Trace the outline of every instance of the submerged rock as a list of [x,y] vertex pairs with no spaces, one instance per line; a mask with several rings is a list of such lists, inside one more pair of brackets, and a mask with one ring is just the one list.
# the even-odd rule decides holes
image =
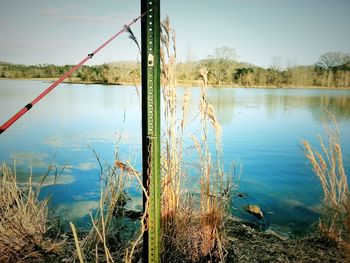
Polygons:
[[238,192],[240,193],[237,193],[237,196],[241,198],[246,198],[247,196],[247,194],[242,192]]
[[263,218],[263,214],[259,206],[250,204],[250,205],[245,206],[244,209],[249,213],[253,215],[259,219],[262,219]]

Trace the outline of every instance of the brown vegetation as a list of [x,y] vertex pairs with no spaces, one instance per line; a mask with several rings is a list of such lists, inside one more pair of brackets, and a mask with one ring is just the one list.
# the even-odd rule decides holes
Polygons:
[[328,139],[328,145],[325,144],[322,138],[320,138],[320,145],[323,152],[320,152],[311,147],[310,143],[307,140],[303,141],[305,149],[305,154],[312,166],[314,172],[318,179],[320,180],[323,191],[323,215],[319,223],[319,228],[323,234],[343,245],[350,253],[350,196],[347,179],[343,164],[343,159],[341,145],[339,139],[339,133],[336,121],[334,115],[330,114],[330,118],[332,122],[333,128],[325,124],[324,124]]
[[[190,96],[189,89],[185,92],[180,113],[176,107],[176,59],[175,32],[171,29],[168,17],[162,24],[162,48],[161,53],[163,90],[165,110],[164,115],[165,125],[162,161],[163,172],[162,179],[162,232],[163,248],[162,259],[166,262],[192,262],[223,261],[226,255],[226,251],[224,247],[225,237],[222,227],[225,219],[225,212],[228,190],[223,188],[224,180],[222,165],[220,161],[221,137],[221,129],[214,112],[213,108],[210,104],[206,95],[207,77],[208,70],[202,69],[201,76],[202,80],[200,84],[202,88],[199,112],[202,130],[199,136],[200,140],[194,135],[192,136],[199,159],[199,164],[192,169],[199,169],[200,198],[192,197],[186,184],[188,174],[183,167],[184,141],[184,133],[187,123],[187,110],[190,103]],[[217,162],[213,161],[207,145],[207,136],[210,125],[214,130],[217,142]],[[182,119],[176,119],[181,115]]]
[[[100,185],[101,189],[100,194],[99,206],[97,210],[94,214],[90,213],[92,228],[87,232],[76,231],[74,224],[70,223],[73,234],[76,251],[70,259],[73,262],[77,257],[80,262],[105,262],[109,263],[114,262],[120,262],[124,261],[124,254],[126,249],[129,245],[130,240],[124,238],[121,230],[122,226],[118,224],[118,217],[119,211],[125,203],[126,196],[124,190],[125,185],[129,179],[128,174],[132,168],[123,164],[123,168],[120,168],[121,164],[120,160],[115,162],[120,165],[115,165],[103,164],[100,158],[94,150],[93,151],[100,166],[101,176]],[[117,157],[117,152],[115,156]]]
[[11,171],[5,164],[1,167],[0,185],[0,262],[43,262],[48,258],[57,256],[61,250],[65,242],[65,240],[57,241],[47,237],[47,233],[50,226],[49,224],[47,199],[38,202],[38,195],[40,190],[40,186],[35,190],[31,183],[31,176],[27,185],[21,189],[16,182],[16,173]]

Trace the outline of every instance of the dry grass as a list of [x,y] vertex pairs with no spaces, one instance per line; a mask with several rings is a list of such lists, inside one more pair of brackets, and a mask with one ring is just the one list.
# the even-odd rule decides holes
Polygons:
[[34,190],[31,183],[31,175],[29,178],[29,182],[25,189],[19,188],[16,178],[16,173],[11,171],[5,164],[1,167],[0,188],[0,262],[39,262],[44,261],[47,256],[51,254],[55,254],[59,253],[64,244],[64,241],[58,242],[52,240],[46,236],[48,229],[48,212],[47,199],[38,202],[38,197],[40,186]]
[[[77,257],[80,262],[105,262],[110,263],[123,261],[123,255],[128,246],[128,241],[120,242],[122,234],[120,227],[116,221],[117,219],[116,215],[121,204],[125,199],[125,194],[124,190],[126,186],[129,177],[127,176],[131,171],[133,167],[127,166],[119,161],[116,161],[114,165],[103,164],[101,159],[93,149],[93,151],[97,160],[100,165],[100,188],[101,186],[99,205],[98,209],[93,216],[90,212],[90,215],[92,226],[90,230],[85,236],[80,232],[81,239],[78,238],[79,234],[72,223],[71,224],[76,250],[73,256],[70,260],[74,262]],[[115,157],[117,160],[117,153]]]
[[[166,18],[162,25],[162,34],[161,39],[162,85],[164,104],[164,118],[165,122],[162,161],[162,239],[163,247],[162,258],[164,262],[208,262],[224,261],[225,255],[225,236],[222,228],[225,218],[225,208],[227,202],[230,184],[225,184],[221,158],[221,127],[217,120],[214,110],[207,97],[206,91],[208,70],[201,70],[201,100],[198,106],[198,114],[201,123],[200,140],[198,140],[196,135],[192,135],[194,147],[197,151],[199,159],[199,165],[193,165],[193,169],[199,169],[200,179],[200,197],[196,198],[191,195],[186,182],[189,178],[183,166],[184,144],[188,110],[190,103],[190,94],[188,89],[184,94],[181,109],[177,108],[176,81],[176,56],[175,33],[171,28],[169,18]],[[211,127],[214,131],[217,147],[216,162],[213,162],[208,146],[208,131]],[[224,190],[224,185],[228,185]]]
[[[161,50],[162,74],[162,82],[167,84],[162,86],[164,106],[165,132],[163,137],[166,140],[163,142],[164,148],[161,161],[164,173],[162,175],[162,196],[163,196],[162,209],[163,217],[165,218],[177,213],[177,211],[179,204],[180,189],[182,177],[181,173],[182,165],[182,152],[183,133],[185,126],[185,122],[179,127],[176,114],[177,110],[176,105],[177,100],[175,87],[176,87],[175,67],[176,62],[175,32],[170,27],[169,17],[162,24],[161,44],[163,44],[163,48]],[[187,107],[188,99],[184,101],[183,108]]]
[[321,137],[320,138],[321,153],[313,148],[308,141],[304,140],[303,144],[305,148],[305,155],[309,161],[317,178],[320,180],[323,191],[323,215],[320,220],[319,227],[322,233],[334,240],[343,244],[350,249],[350,202],[347,178],[343,164],[343,159],[341,145],[339,139],[339,132],[336,120],[334,115],[329,114],[331,120],[332,126],[324,124],[325,129],[328,137],[328,144],[326,145]]
[[[119,211],[125,203],[126,196],[124,190],[127,185],[131,173],[139,179],[140,174],[135,171],[131,166],[118,161],[111,165],[101,159],[93,149],[93,151],[100,166],[100,195],[99,206],[93,216],[90,212],[91,224],[91,230],[77,229],[74,224],[70,222],[72,234],[66,232],[57,234],[58,229],[50,229],[51,233],[47,233],[49,229],[48,208],[48,199],[38,201],[39,191],[44,179],[37,189],[32,189],[31,176],[25,190],[18,187],[15,174],[5,165],[1,168],[0,187],[0,262],[77,262],[105,262],[109,263],[118,262],[131,262],[132,253],[127,253],[131,238],[124,237],[123,229],[118,220]],[[57,235],[60,242],[51,239],[52,234]],[[128,257],[124,258],[126,252]]]

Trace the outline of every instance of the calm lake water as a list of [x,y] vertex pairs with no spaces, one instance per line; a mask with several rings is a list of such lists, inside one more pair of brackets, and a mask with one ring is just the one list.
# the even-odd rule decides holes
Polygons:
[[[233,165],[243,165],[237,191],[245,193],[245,198],[235,198],[233,213],[245,219],[254,220],[254,218],[243,211],[242,206],[249,203],[259,204],[265,215],[264,224],[285,232],[305,230],[317,220],[322,193],[318,180],[314,177],[302,150],[301,143],[303,139],[309,140],[314,146],[318,145],[318,135],[324,135],[321,119],[326,116],[325,109],[333,112],[338,119],[346,172],[350,173],[350,90],[288,89],[250,89],[210,88],[207,94],[216,111],[223,130],[222,142],[225,168],[228,172]],[[113,163],[116,142],[120,136],[119,155],[121,160],[130,160],[139,170],[141,166],[141,122],[139,97],[134,87],[115,86],[62,84],[41,101],[8,130],[0,136],[0,161],[12,165],[15,159],[18,178],[26,178],[32,166],[34,176],[37,177],[45,173],[49,164],[53,162],[58,167],[65,167],[57,186],[49,183],[42,191],[43,196],[51,196],[51,204],[56,212],[78,222],[84,218],[89,210],[96,208],[99,195],[99,165],[89,146],[106,162]],[[0,122],[2,123],[50,85],[40,81],[0,80]],[[191,88],[191,103],[189,120],[196,116],[199,99],[199,89]],[[132,186],[129,190],[135,204],[140,206],[139,189]],[[199,130],[197,119],[188,124],[186,136]],[[209,139],[210,148],[214,151],[215,147],[214,138]],[[179,101],[186,89],[178,88]],[[185,160],[190,164],[193,151]],[[190,150],[191,139],[187,139],[186,144]]]

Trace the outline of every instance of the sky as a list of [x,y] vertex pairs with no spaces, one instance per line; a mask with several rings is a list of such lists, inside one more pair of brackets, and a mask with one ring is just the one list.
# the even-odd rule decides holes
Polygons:
[[[163,19],[167,14],[176,32],[177,55],[180,61],[185,61],[189,58],[202,59],[213,53],[215,48],[226,46],[234,48],[240,61],[266,67],[277,61],[281,66],[314,64],[321,54],[331,51],[350,53],[350,0],[191,0],[161,0],[161,15]],[[78,62],[140,13],[140,0],[0,0],[0,61],[24,64],[74,64]],[[127,34],[123,34],[93,58],[88,64],[98,64],[124,60],[136,60],[139,54],[137,48]],[[140,22],[131,27],[140,42]]]

